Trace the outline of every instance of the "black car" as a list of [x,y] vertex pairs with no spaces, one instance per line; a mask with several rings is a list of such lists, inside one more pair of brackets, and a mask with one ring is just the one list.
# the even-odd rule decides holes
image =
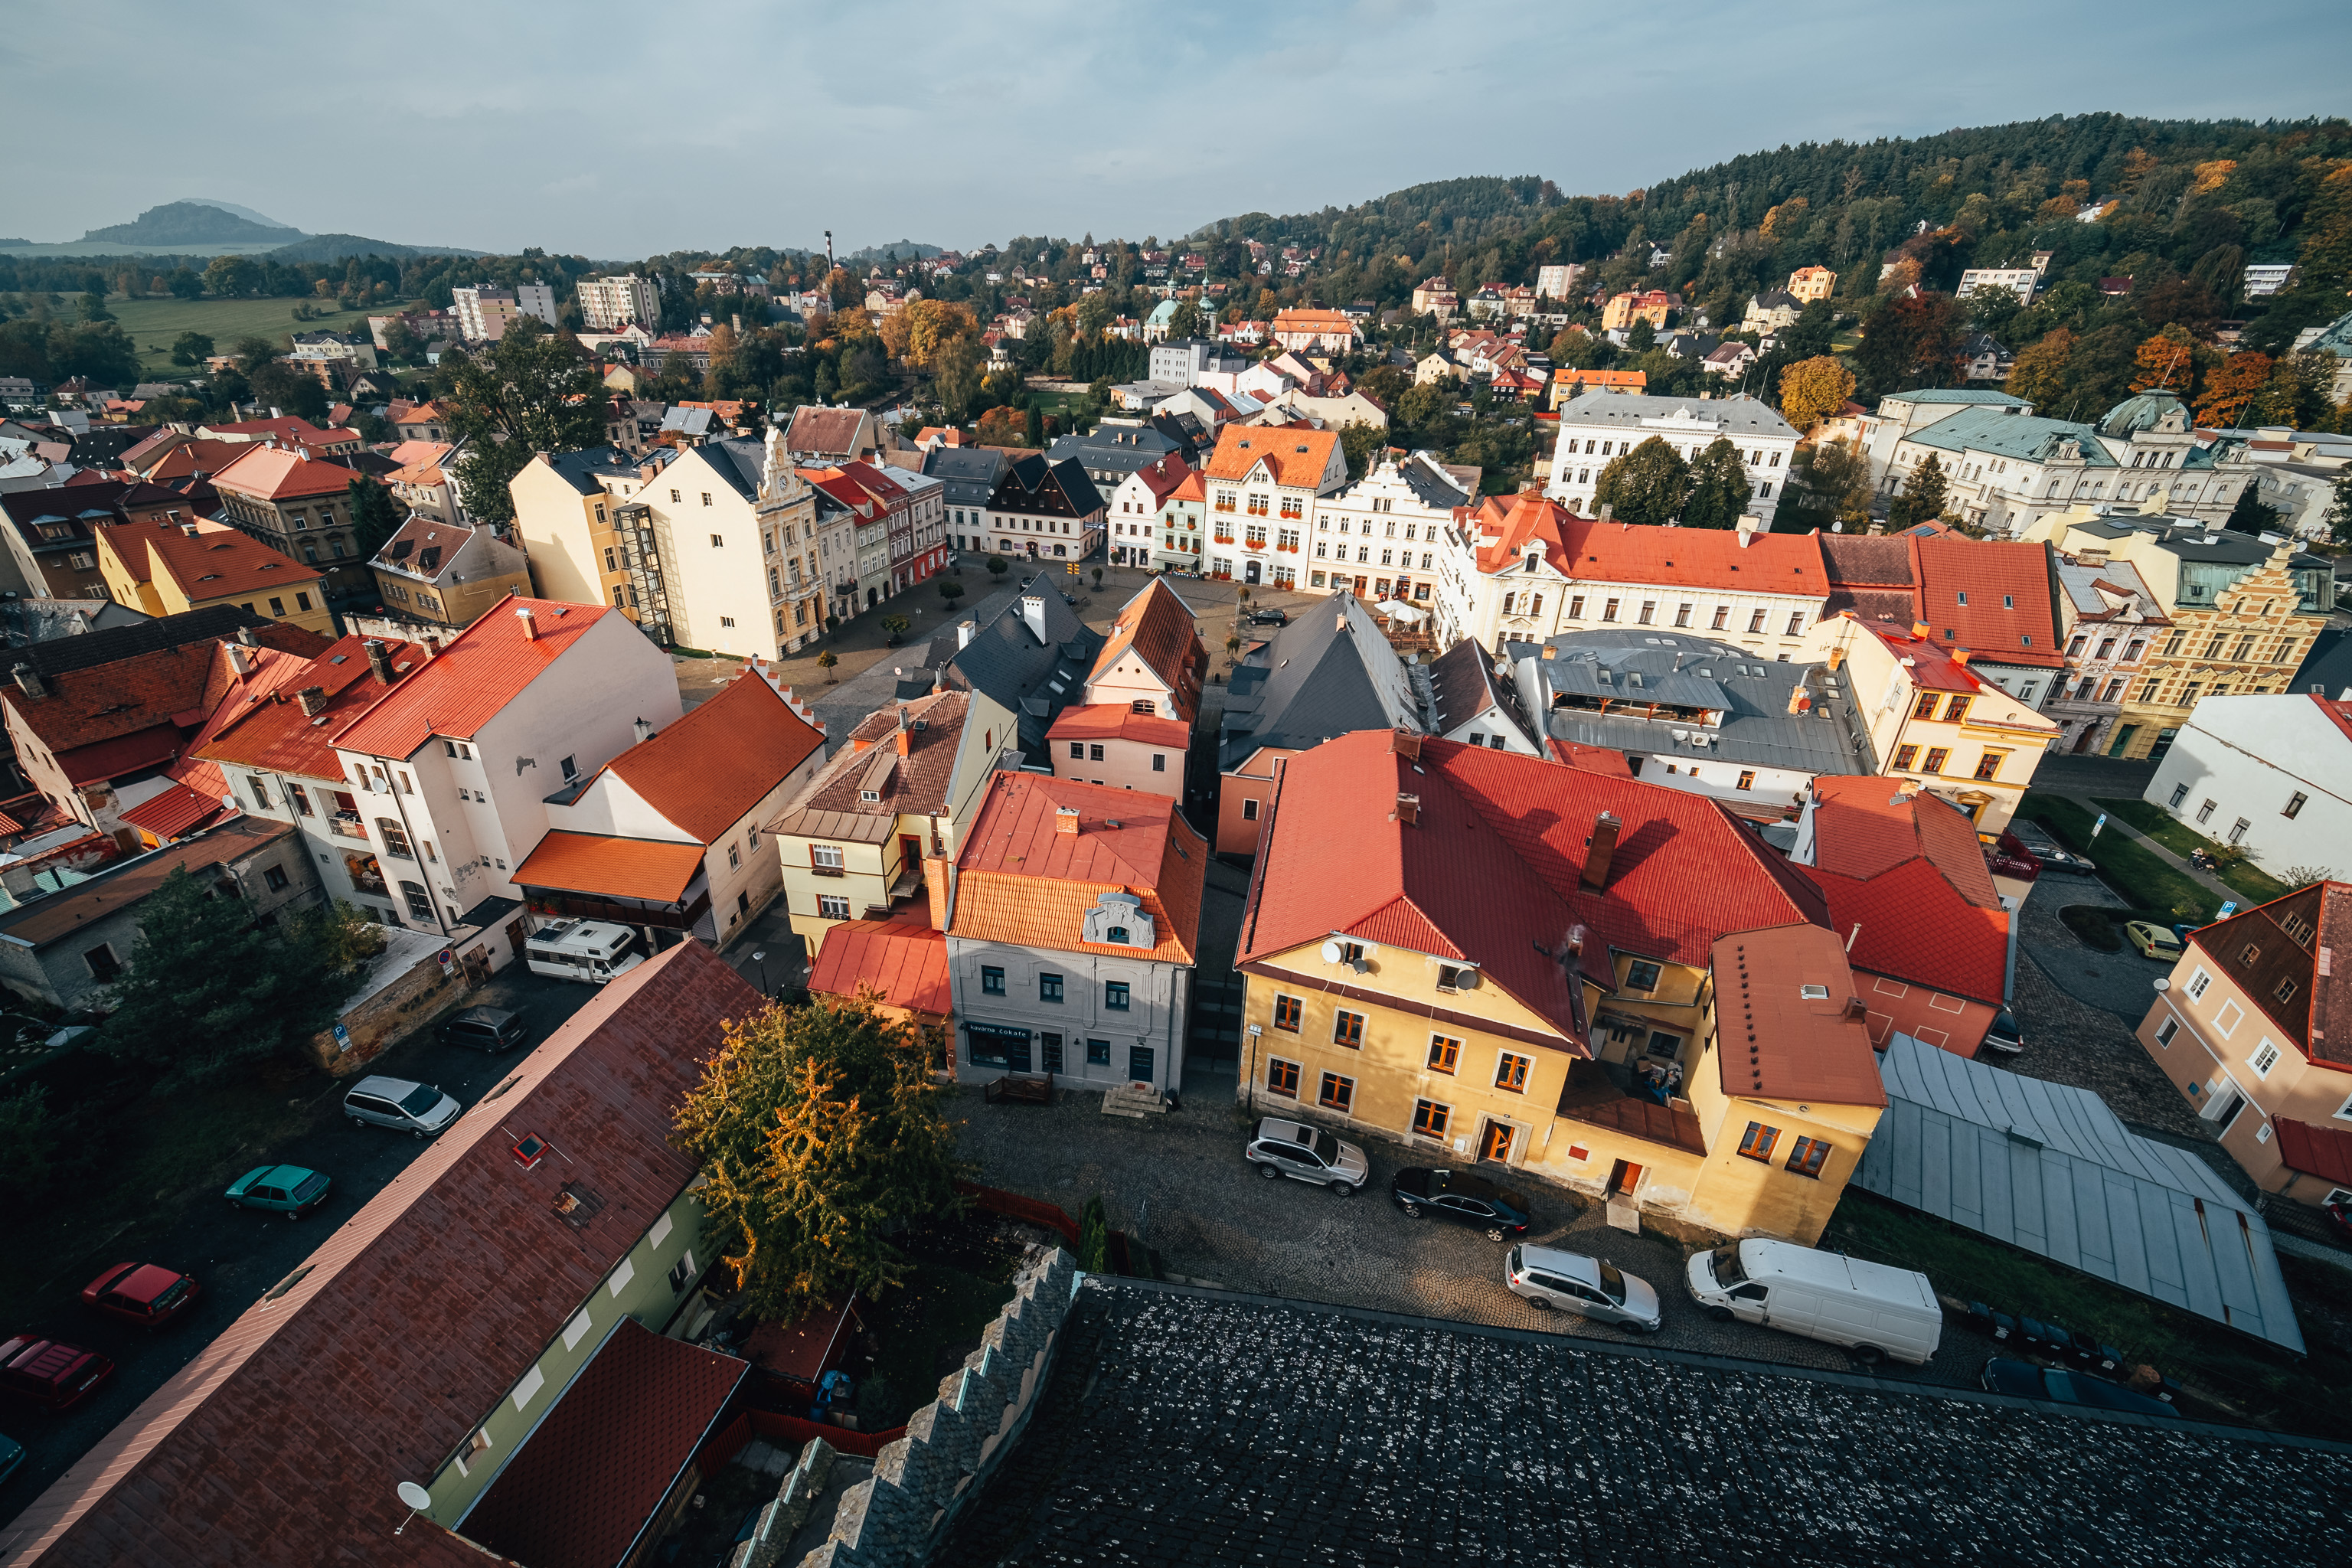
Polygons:
[[2177,1416],[2178,1413],[2169,1404],[2102,1380],[2065,1370],[2046,1368],[2017,1361],[1995,1358],[1989,1360],[1980,1373],[1980,1385],[1989,1392],[2066,1405],[2152,1415]]
[[1496,1185],[1478,1176],[1445,1168],[1407,1167],[1398,1171],[1392,1182],[1392,1199],[1410,1218],[1442,1217],[1484,1230],[1489,1239],[1499,1242],[1526,1234],[1532,1221],[1527,1199],[1518,1193]]
[[474,1006],[455,1015],[439,1025],[438,1037],[445,1043],[496,1053],[520,1044],[527,1030],[519,1014],[490,1006]]
[[2001,1055],[2016,1055],[2022,1051],[2025,1044],[2021,1028],[2010,1009],[2003,1007],[1998,1010],[1987,1031],[1983,1043],[1984,1048]]
[[1249,613],[1247,619],[1249,625],[1286,626],[1288,618],[1286,612],[1277,608],[1261,608]]

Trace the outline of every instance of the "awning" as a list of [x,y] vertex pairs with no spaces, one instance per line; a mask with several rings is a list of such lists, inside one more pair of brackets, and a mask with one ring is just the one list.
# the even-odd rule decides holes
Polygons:
[[702,867],[704,847],[699,844],[625,838],[558,830],[548,833],[513,873],[514,882],[528,889],[576,893],[667,905],[678,902]]

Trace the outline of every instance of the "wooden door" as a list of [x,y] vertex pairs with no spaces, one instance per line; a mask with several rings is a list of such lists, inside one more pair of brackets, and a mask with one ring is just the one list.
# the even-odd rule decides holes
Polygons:
[[1515,1130],[1509,1123],[1491,1120],[1486,1122],[1481,1134],[1478,1158],[1507,1163],[1510,1155]]
[[1609,1189],[1612,1193],[1620,1193],[1631,1195],[1636,1192],[1644,1167],[1619,1159],[1612,1168]]

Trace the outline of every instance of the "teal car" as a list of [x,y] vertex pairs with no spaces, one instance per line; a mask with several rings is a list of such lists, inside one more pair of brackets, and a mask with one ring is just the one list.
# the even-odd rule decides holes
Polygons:
[[233,1205],[284,1213],[297,1218],[323,1201],[331,1183],[325,1174],[302,1167],[289,1164],[258,1167],[240,1177],[227,1191],[226,1197]]
[[0,1482],[5,1482],[8,1477],[22,1462],[26,1455],[24,1446],[4,1435],[0,1435]]

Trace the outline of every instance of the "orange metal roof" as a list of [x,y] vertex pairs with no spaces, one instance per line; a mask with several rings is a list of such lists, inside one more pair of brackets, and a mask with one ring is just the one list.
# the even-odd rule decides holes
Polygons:
[[1276,428],[1229,426],[1220,433],[1218,445],[1202,470],[1212,479],[1243,480],[1261,460],[1267,464],[1278,485],[1310,489],[1318,487],[1339,436],[1337,431],[1317,431],[1289,427]]
[[660,903],[677,902],[702,865],[703,845],[625,838],[557,830],[549,832],[512,874],[518,885]]
[[[1137,895],[1154,920],[1157,943],[1150,958],[1189,964],[1195,955],[1207,844],[1176,812],[1172,798],[1026,773],[994,774],[961,853],[952,935],[1068,951],[1131,952],[1131,949],[1080,942],[1083,917],[1104,891],[1122,889]],[[1059,810],[1066,805],[1079,812],[1079,832],[1059,831]]]
[[[1720,1047],[1716,1054],[1723,1091],[1729,1096],[1801,1099],[1847,1105],[1885,1106],[1887,1100],[1861,1009],[1848,1006],[1858,992],[1837,935],[1815,925],[1795,924],[1729,933],[1711,945],[1710,966],[1715,984]],[[1817,985],[1827,995],[1808,999],[1801,988]]]
[[[424,668],[331,739],[338,747],[375,756],[406,758],[436,734],[468,739],[604,616],[620,613],[606,606],[569,604],[512,595],[482,615]],[[530,610],[536,635],[527,637],[520,611]]]
[[256,442],[212,476],[215,489],[271,500],[303,498],[344,492],[358,472],[336,463],[312,459],[296,452]]
[[[268,670],[268,679],[252,680],[213,734],[191,749],[192,757],[316,779],[341,779],[344,771],[334,752],[332,737],[391,689],[374,680],[362,637],[354,634],[337,641],[297,671]],[[386,649],[395,683],[422,665],[424,650],[416,645],[390,641]],[[315,684],[328,695],[321,723],[303,712],[292,694]],[[269,667],[257,667],[257,676]]]
[[606,767],[667,819],[707,846],[730,834],[738,821],[824,743],[823,733],[803,718],[766,679],[747,667],[746,672],[652,739],[621,752]]
[[931,927],[897,921],[858,921],[839,923],[826,931],[811,969],[807,988],[812,992],[851,998],[868,988],[886,1005],[943,1017],[953,1010],[944,932]]
[[1049,742],[1118,738],[1183,751],[1190,742],[1190,729],[1184,721],[1177,719],[1135,712],[1129,703],[1104,703],[1066,708],[1048,731]]
[[1192,611],[1164,578],[1154,578],[1120,610],[1088,677],[1097,679],[1131,651],[1168,687],[1182,717],[1190,721],[1196,706],[1200,679],[1208,663],[1205,649],[1198,636]]

